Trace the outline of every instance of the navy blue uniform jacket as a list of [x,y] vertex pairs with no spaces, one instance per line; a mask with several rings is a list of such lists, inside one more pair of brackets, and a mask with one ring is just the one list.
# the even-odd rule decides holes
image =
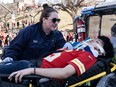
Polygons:
[[48,35],[45,35],[45,33],[43,31],[41,23],[36,23],[36,24],[28,26],[21,30],[16,37],[12,40],[5,56],[3,57],[10,57],[14,59],[15,60],[26,60],[37,59],[41,57],[45,54],[49,52],[55,51],[55,50],[63,47],[63,46],[66,42],[63,37],[62,33],[57,30],[53,31]]

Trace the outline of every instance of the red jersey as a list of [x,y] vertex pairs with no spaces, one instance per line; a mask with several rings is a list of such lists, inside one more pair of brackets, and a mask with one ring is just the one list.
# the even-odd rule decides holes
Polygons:
[[78,75],[78,76],[85,72],[87,70],[96,62],[96,58],[90,53],[86,51],[78,50],[79,51],[75,50],[65,50],[65,51],[58,53],[54,53],[44,58],[43,57],[42,66],[40,67],[45,68],[62,68],[69,64],[73,66],[75,69]]

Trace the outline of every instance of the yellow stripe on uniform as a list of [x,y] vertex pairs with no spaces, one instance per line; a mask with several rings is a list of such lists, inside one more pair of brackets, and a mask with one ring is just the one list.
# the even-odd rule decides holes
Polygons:
[[72,60],[71,62],[75,63],[78,67],[80,71],[81,74],[85,72],[86,69],[85,69],[84,65],[80,60],[76,59]]

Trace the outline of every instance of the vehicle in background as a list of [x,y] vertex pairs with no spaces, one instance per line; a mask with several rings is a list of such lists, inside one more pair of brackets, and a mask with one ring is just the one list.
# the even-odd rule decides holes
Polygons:
[[[75,40],[77,41],[81,41],[85,39],[87,37],[94,38],[95,40],[98,36],[102,35],[109,36],[107,37],[111,38],[111,28],[116,22],[116,2],[104,2],[99,4],[98,4],[94,6],[86,7],[81,10],[81,16],[79,16],[76,18],[75,18],[74,22],[76,33],[76,35]],[[112,43],[114,44],[115,51],[116,49],[116,43]]]

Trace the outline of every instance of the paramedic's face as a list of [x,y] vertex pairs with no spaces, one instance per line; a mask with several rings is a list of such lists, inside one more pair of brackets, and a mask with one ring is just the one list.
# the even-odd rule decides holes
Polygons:
[[52,31],[52,30],[56,30],[58,26],[58,24],[60,21],[60,19],[58,17],[58,13],[56,12],[51,12],[49,17],[45,18],[45,24],[46,28]]

